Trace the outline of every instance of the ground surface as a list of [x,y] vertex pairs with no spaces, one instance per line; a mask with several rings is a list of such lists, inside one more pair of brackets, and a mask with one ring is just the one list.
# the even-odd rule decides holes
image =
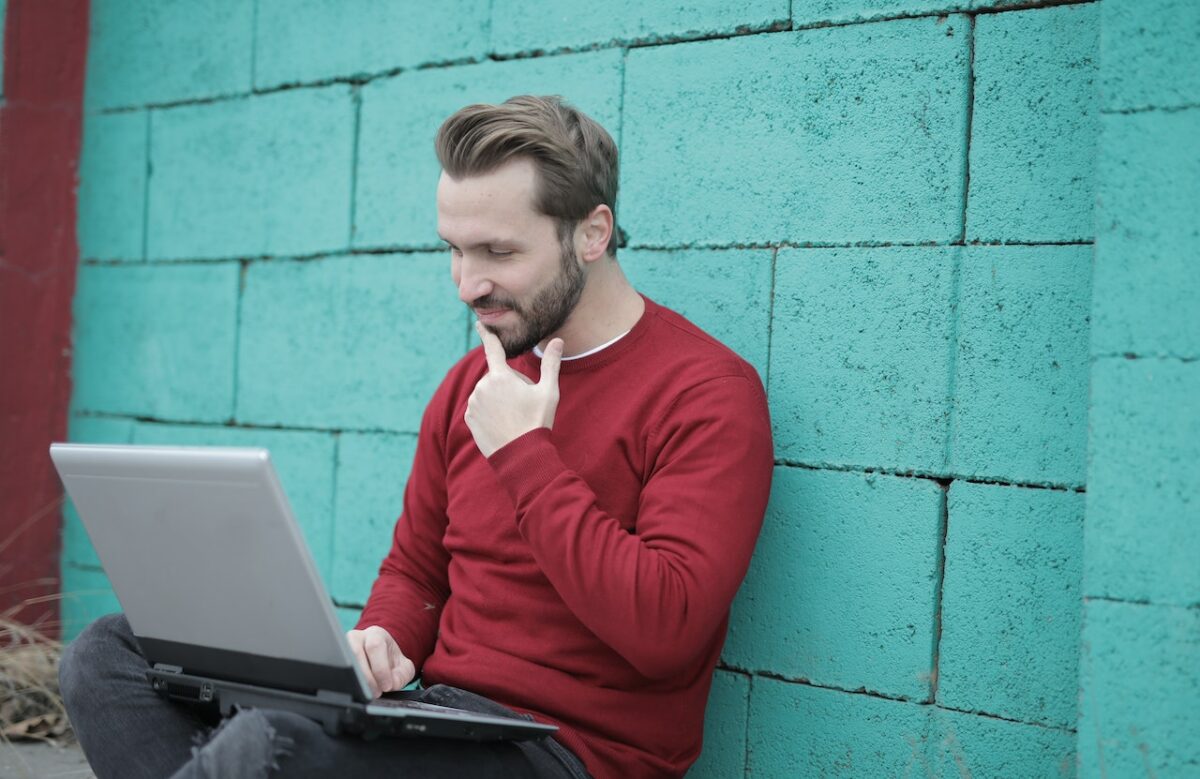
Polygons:
[[0,742],[0,776],[4,779],[49,779],[53,778],[70,779],[95,779],[77,743],[65,748],[38,742]]

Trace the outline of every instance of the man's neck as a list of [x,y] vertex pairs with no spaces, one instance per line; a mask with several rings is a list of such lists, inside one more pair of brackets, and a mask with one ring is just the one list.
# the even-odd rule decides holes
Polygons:
[[[590,269],[589,278],[578,303],[564,325],[553,337],[561,337],[564,342],[564,358],[584,353],[610,341],[633,328],[644,312],[645,302],[632,286],[615,260],[605,259]],[[550,338],[538,345],[544,350]]]

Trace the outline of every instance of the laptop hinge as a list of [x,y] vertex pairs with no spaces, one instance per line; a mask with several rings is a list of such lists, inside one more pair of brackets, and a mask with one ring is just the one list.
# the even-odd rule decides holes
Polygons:
[[153,667],[156,671],[173,674],[181,674],[183,669],[179,666],[162,663],[155,663]]
[[320,689],[316,693],[317,699],[326,702],[337,705],[350,705],[354,703],[353,699],[349,694],[342,692],[337,692]]

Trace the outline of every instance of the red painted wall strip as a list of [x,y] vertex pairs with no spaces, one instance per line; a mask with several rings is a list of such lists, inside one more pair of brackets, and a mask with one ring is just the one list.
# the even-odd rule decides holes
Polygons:
[[8,0],[4,46],[4,104],[0,108],[0,613],[57,633],[61,513],[57,508],[63,492],[46,453],[51,442],[65,439],[71,384],[71,309],[78,258],[75,199],[82,124],[82,105],[88,32],[88,0]]

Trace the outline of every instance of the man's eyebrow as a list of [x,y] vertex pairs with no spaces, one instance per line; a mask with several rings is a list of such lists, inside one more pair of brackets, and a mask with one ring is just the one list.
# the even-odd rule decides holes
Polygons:
[[[473,244],[469,244],[462,248],[469,248],[498,246],[513,246],[517,245],[517,241],[503,238],[496,238],[494,239],[486,240]],[[457,246],[439,233],[438,238],[444,243],[450,246]]]

